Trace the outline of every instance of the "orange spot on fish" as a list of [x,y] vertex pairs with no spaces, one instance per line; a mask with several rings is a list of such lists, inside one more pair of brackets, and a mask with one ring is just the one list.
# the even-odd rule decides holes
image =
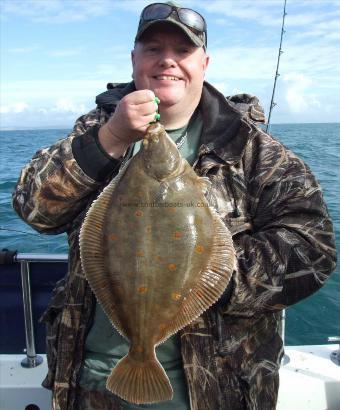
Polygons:
[[175,231],[173,235],[174,240],[175,239],[179,239],[183,237],[183,233],[180,231]]
[[144,257],[144,255],[145,255],[143,251],[137,251],[136,254],[136,256],[140,257]]
[[198,254],[202,254],[204,251],[204,247],[200,245],[197,245],[195,248],[195,252]]
[[99,228],[97,229],[102,229],[103,225],[98,223],[95,223],[95,227]]
[[177,265],[173,263],[169,264],[168,265],[168,269],[172,271],[175,271],[177,269]]
[[167,326],[166,325],[162,323],[162,324],[159,325],[159,329],[160,331],[164,331],[165,330]]
[[142,346],[136,346],[136,348],[135,348],[138,353],[142,353],[144,349],[143,348]]
[[143,216],[143,212],[141,210],[137,210],[135,213],[135,216],[138,217],[142,217]]
[[151,233],[152,229],[150,225],[146,227],[146,231],[148,234]]
[[114,241],[118,239],[117,235],[113,234],[112,234],[109,236],[110,240]]
[[175,292],[174,291],[171,295],[172,300],[177,301],[181,298],[181,294]]
[[158,256],[155,257],[155,260],[159,262],[162,262],[162,257],[158,255]]
[[140,286],[139,288],[138,286],[137,292],[140,294],[145,294],[147,291],[147,287],[145,286]]
[[167,208],[169,213],[175,213],[176,211],[176,207],[171,207]]

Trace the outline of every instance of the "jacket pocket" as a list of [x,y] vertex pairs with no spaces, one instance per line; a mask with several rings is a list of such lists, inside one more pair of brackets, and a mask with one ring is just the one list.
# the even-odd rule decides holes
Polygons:
[[57,282],[55,287],[52,293],[51,300],[46,310],[40,318],[40,322],[45,323],[46,327],[46,350],[48,369],[48,373],[42,384],[46,388],[51,389],[53,386],[55,378],[58,344],[60,323],[66,296],[65,293],[65,285],[66,279],[64,278]]

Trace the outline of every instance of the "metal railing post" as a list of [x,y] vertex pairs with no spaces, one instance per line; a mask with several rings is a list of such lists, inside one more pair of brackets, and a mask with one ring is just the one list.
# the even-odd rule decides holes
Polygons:
[[335,342],[339,343],[339,348],[331,353],[330,356],[332,362],[339,366],[340,366],[340,337],[338,336],[331,336],[333,337],[328,337],[328,342],[337,343]]
[[[286,311],[284,308],[281,313],[280,330],[280,332],[283,344],[283,348],[285,345],[285,329],[286,315]],[[282,356],[281,364],[284,365],[290,362],[290,358],[289,357],[285,352],[283,358]]]
[[24,260],[20,262],[21,268],[21,275],[22,287],[23,301],[24,315],[25,325],[26,347],[26,357],[21,362],[22,367],[30,368],[36,367],[43,362],[43,358],[36,354],[35,348],[34,331],[33,319],[32,308],[31,291],[30,282],[30,270],[28,261]]

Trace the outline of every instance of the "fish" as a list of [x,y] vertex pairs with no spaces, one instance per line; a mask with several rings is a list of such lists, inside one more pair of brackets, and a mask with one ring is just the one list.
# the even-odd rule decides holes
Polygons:
[[138,153],[125,164],[120,171],[103,190],[87,211],[80,233],[80,253],[82,267],[86,278],[98,301],[114,327],[129,343],[129,352],[114,366],[105,386],[111,392],[129,402],[137,404],[155,403],[173,399],[173,389],[164,369],[156,357],[155,348],[197,318],[220,298],[228,284],[235,266],[235,253],[231,234],[214,208],[210,206],[205,195],[211,183],[208,178],[198,176],[179,151],[160,122],[149,126]]

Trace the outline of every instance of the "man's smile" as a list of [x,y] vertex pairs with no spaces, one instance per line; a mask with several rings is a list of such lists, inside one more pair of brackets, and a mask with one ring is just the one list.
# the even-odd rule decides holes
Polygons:
[[175,76],[165,75],[156,75],[158,76],[153,76],[154,79],[158,80],[162,80],[179,81],[180,79],[180,78]]

